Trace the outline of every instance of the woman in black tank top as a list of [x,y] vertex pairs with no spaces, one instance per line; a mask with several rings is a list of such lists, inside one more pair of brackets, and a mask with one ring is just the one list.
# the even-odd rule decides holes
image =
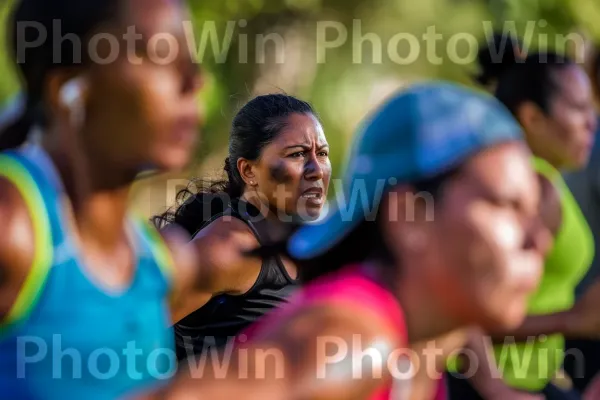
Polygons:
[[155,218],[155,223],[161,227],[173,223],[184,227],[203,250],[202,292],[180,300],[174,316],[177,353],[179,359],[213,350],[224,345],[246,327],[285,300],[295,287],[297,271],[294,265],[278,257],[263,260],[247,257],[242,250],[284,238],[292,224],[301,220],[313,220],[319,217],[326,198],[331,171],[328,144],[316,114],[308,103],[287,95],[273,94],[254,98],[239,111],[233,121],[229,142],[229,155],[225,161],[227,180],[202,186],[196,194],[188,188],[177,196],[184,201],[182,206]]

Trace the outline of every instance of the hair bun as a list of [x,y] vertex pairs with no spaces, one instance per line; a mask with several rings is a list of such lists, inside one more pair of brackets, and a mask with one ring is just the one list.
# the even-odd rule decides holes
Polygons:
[[226,157],[224,163],[224,165],[223,170],[228,174],[230,174],[232,170],[231,168],[230,161],[230,157]]
[[478,54],[478,62],[482,71],[474,78],[481,84],[486,85],[495,81],[512,66],[524,59],[522,52],[522,45],[518,38],[509,34],[503,33],[495,33],[487,42],[485,46],[481,48]]

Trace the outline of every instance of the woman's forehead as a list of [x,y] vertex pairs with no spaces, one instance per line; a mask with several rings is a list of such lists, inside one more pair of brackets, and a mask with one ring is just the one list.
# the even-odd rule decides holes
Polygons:
[[511,143],[497,146],[479,153],[467,161],[461,171],[469,180],[470,184],[484,188],[493,188],[499,191],[509,191],[518,190],[525,185],[535,184],[533,170],[528,152],[526,152],[522,144]]
[[125,24],[129,30],[135,26],[135,32],[142,35],[144,40],[149,40],[151,35],[167,32],[171,32],[183,29],[184,17],[183,9],[179,1],[165,0],[129,0],[128,5],[125,10]]
[[326,145],[327,143],[323,129],[319,121],[311,114],[293,114],[288,116],[285,124],[275,139],[277,143],[285,146],[295,144],[302,144],[310,146],[314,144],[318,146]]
[[591,87],[589,79],[582,68],[576,65],[571,65],[566,68],[564,68],[557,72],[561,77],[557,80],[558,84],[561,89],[561,93],[567,100],[572,101],[582,98],[584,99],[591,98]]

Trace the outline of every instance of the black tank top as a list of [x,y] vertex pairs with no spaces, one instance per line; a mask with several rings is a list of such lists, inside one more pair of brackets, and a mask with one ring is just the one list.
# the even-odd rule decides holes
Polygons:
[[[174,326],[177,356],[179,360],[195,354],[200,354],[212,347],[221,347],[255,321],[286,300],[297,286],[297,281],[291,278],[279,257],[274,257],[263,261],[260,272],[254,285],[244,295],[230,295],[226,294],[215,296],[205,305],[182,319]],[[266,221],[262,218],[255,218],[260,215],[258,210],[250,204],[241,200],[231,201],[230,207],[222,213],[214,216],[203,227],[226,215],[230,215],[247,223],[259,242],[263,245],[268,239]]]

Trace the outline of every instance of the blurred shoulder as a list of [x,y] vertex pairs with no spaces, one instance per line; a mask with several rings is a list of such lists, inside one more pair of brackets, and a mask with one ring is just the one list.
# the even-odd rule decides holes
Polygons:
[[248,223],[237,217],[232,215],[224,215],[217,218],[203,228],[196,234],[192,240],[197,240],[208,237],[213,237],[216,239],[227,239],[234,235],[239,234],[247,235],[253,237],[255,236]]
[[0,177],[0,219],[3,229],[3,233],[0,237],[0,289],[0,316],[7,312],[16,298],[32,266],[35,249],[35,244],[32,218],[23,197],[17,188],[7,179]]

